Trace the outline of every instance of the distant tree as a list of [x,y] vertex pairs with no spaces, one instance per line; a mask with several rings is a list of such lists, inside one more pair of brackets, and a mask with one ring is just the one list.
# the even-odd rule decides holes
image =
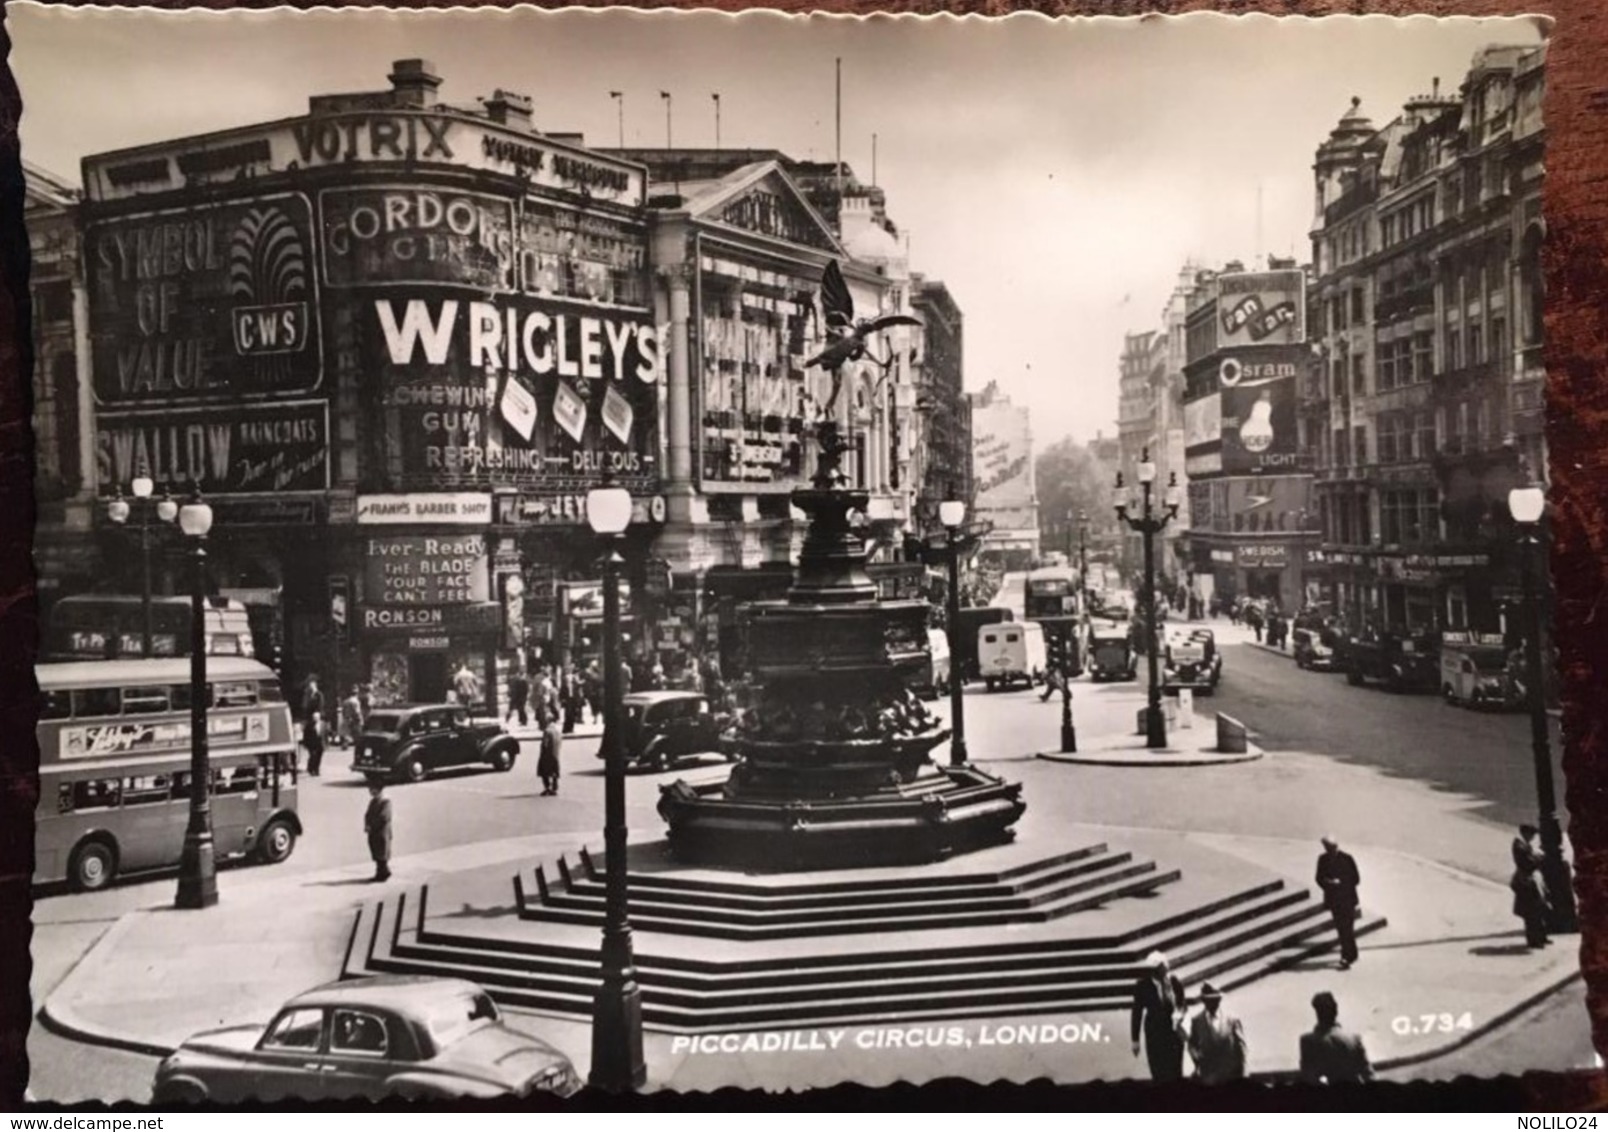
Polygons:
[[1098,463],[1088,449],[1068,436],[1050,445],[1039,454],[1035,462],[1036,487],[1039,507],[1040,543],[1044,551],[1075,549],[1077,542],[1077,516],[1080,511],[1088,516],[1090,549],[1116,546],[1118,534],[1113,508],[1114,490],[1109,471]]

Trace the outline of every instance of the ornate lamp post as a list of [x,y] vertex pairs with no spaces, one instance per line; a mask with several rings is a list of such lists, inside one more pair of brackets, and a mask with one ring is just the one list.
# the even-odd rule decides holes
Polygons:
[[[947,498],[939,504],[939,518],[946,531],[946,541],[948,565],[948,624],[951,633],[958,633],[960,624],[959,568],[959,542],[966,511],[966,503],[955,497],[954,486],[950,484]],[[965,766],[969,761],[964,727],[963,674],[952,671],[950,677],[951,721],[951,766]],[[954,655],[955,644],[951,641],[951,654]]]
[[1078,547],[1081,591],[1080,598],[1080,608],[1083,612],[1084,620],[1088,621],[1090,590],[1087,571],[1088,562],[1087,553],[1088,517],[1086,512],[1080,510],[1077,515],[1079,542]]
[[206,540],[213,521],[212,509],[203,499],[197,485],[190,499],[177,512],[179,527],[193,545],[190,641],[191,759],[189,793],[189,820],[182,847],[175,905],[181,909],[200,909],[218,903],[213,834],[210,807],[211,780],[207,726],[208,693],[205,612],[206,565]]
[[625,772],[620,736],[623,692],[620,677],[619,555],[616,544],[631,520],[632,500],[626,489],[605,485],[588,492],[586,513],[589,526],[605,543],[602,565],[604,628],[604,730],[601,742],[605,765],[605,843],[606,901],[601,954],[601,983],[594,999],[590,1085],[616,1093],[637,1088],[645,1084],[640,991],[635,974],[631,928],[628,919]]
[[[142,577],[142,656],[148,658],[153,655],[153,637],[152,588],[149,531],[149,524],[154,483],[149,476],[140,475],[131,482],[131,492],[140,505],[140,540],[143,572]],[[122,525],[130,518],[131,508],[120,492],[108,506],[108,516],[114,523]],[[178,513],[178,506],[165,491],[162,499],[154,503],[158,519],[164,523],[173,521]]]
[[1514,488],[1509,495],[1509,509],[1521,532],[1519,545],[1524,605],[1529,615],[1526,637],[1527,678],[1533,762],[1539,811],[1538,823],[1543,853],[1541,870],[1551,901],[1550,929],[1558,933],[1578,931],[1571,871],[1562,851],[1562,829],[1558,816],[1548,734],[1541,639],[1544,626],[1535,559],[1539,556],[1539,525],[1545,509],[1545,494],[1539,486]]
[[[1159,514],[1153,513],[1152,488],[1157,470],[1145,448],[1136,472],[1142,492],[1132,504],[1122,499],[1123,479],[1119,470],[1116,484],[1118,499],[1115,508],[1118,518],[1142,536],[1144,574],[1142,595],[1145,625],[1148,678],[1148,704],[1146,712],[1146,747],[1152,749],[1165,748],[1167,741],[1165,723],[1161,709],[1155,591],[1154,538],[1177,513],[1181,502],[1175,472],[1171,477],[1164,500],[1166,511]],[[1128,514],[1130,507],[1139,507],[1140,515],[1136,518]]]

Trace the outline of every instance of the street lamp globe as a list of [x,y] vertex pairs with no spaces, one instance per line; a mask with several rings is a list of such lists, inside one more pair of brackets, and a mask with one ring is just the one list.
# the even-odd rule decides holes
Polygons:
[[624,488],[604,486],[592,489],[587,495],[586,514],[588,524],[594,533],[602,535],[618,535],[625,531],[630,522],[632,506],[631,494]]
[[121,524],[127,521],[130,513],[130,505],[119,494],[108,506],[108,517],[115,523]]
[[1157,472],[1156,464],[1150,460],[1147,451],[1137,467],[1137,477],[1140,484],[1149,484],[1154,482]]
[[966,513],[966,505],[964,501],[956,499],[946,499],[939,504],[939,516],[941,524],[947,528],[958,528],[964,522]]
[[1545,503],[1544,491],[1535,485],[1511,489],[1508,499],[1511,515],[1516,522],[1530,524],[1538,522],[1543,514]]
[[179,505],[165,492],[163,498],[157,503],[157,515],[162,522],[173,522],[178,515]]
[[135,497],[142,499],[150,497],[154,490],[154,483],[150,477],[141,475],[132,480],[132,492]]
[[1181,506],[1181,491],[1174,478],[1165,490],[1164,501],[1167,506],[1175,511]]
[[198,538],[208,535],[213,522],[213,512],[211,506],[203,501],[198,496],[179,508],[177,517],[180,528],[186,536]]

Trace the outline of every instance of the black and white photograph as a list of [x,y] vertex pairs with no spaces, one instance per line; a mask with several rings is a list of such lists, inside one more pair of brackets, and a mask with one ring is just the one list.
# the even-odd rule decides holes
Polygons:
[[477,1099],[938,1082],[1402,1082],[1597,1068],[1582,976],[1552,588],[1542,271],[1546,18],[875,18],[555,9],[164,11],[7,5],[31,255],[39,792],[35,818],[29,1099],[155,1104]]

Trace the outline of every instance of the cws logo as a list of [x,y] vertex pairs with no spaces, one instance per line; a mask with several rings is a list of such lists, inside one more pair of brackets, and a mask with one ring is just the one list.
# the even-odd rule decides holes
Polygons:
[[235,352],[244,357],[298,353],[306,347],[310,335],[308,258],[306,242],[300,230],[277,205],[253,207],[239,220],[230,239],[228,253],[229,292],[235,303],[230,313]]

